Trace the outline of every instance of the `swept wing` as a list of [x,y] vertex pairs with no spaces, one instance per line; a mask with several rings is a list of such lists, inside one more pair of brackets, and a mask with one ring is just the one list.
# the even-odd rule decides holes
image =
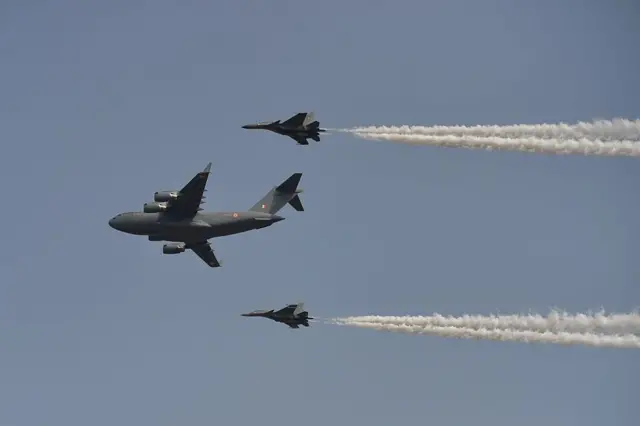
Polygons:
[[197,212],[201,210],[200,206],[203,204],[203,196],[210,172],[211,166],[210,162],[204,170],[195,176],[178,192],[178,196],[167,203],[167,208],[164,213],[177,218],[186,218],[193,217]]
[[207,241],[204,241],[193,244],[189,244],[188,247],[189,248],[208,265],[211,267],[220,267],[221,265],[214,253],[211,247],[211,244]]
[[282,126],[296,128],[301,127],[303,126],[305,122],[305,118],[306,118],[308,114],[306,113],[298,113],[293,116],[280,124],[284,125]]

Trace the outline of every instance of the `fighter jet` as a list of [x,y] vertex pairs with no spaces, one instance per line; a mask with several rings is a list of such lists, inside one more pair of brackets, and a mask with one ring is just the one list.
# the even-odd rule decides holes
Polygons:
[[310,138],[317,142],[320,142],[319,132],[324,132],[327,130],[319,128],[319,122],[314,120],[313,113],[299,113],[283,122],[279,120],[271,122],[265,122],[241,126],[245,129],[265,129],[283,135],[288,136],[295,140],[300,145],[309,145],[307,139]]
[[309,320],[314,318],[308,316],[308,312],[303,309],[305,303],[301,303],[289,305],[277,311],[271,310],[258,310],[248,313],[242,314],[242,316],[249,317],[263,317],[268,318],[277,322],[283,323],[294,329],[298,329],[300,324],[306,327],[309,327]]
[[201,204],[205,198],[204,194],[211,166],[210,162],[203,171],[199,173],[179,191],[172,190],[155,192],[154,202],[144,203],[143,212],[129,212],[121,213],[110,219],[108,223],[112,228],[128,234],[148,236],[149,241],[169,241],[163,247],[163,254],[178,254],[190,249],[210,267],[217,267],[221,266],[212,249],[208,240],[217,237],[236,234],[267,227],[285,219],[275,214],[288,203],[297,211],[305,211],[298,195],[303,190],[297,188],[303,173],[295,173],[279,185],[273,188],[248,211],[202,212]]

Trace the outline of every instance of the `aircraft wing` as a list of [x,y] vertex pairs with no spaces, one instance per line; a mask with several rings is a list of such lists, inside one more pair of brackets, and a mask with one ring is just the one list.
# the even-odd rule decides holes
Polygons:
[[303,125],[308,114],[306,113],[298,113],[285,121],[282,123],[280,123],[284,126],[289,127],[295,127],[295,128],[303,126]]
[[189,248],[208,265],[211,267],[220,267],[221,265],[214,253],[209,242],[205,241],[193,244],[189,244]]
[[309,144],[306,138],[300,135],[286,135],[289,136],[293,139],[300,145],[309,145]]
[[277,311],[276,314],[281,315],[293,315],[297,305],[292,305],[289,305]]
[[203,202],[203,196],[207,182],[210,173],[211,163],[209,163],[204,170],[192,178],[180,191],[180,196],[171,202],[167,211],[170,215],[180,217],[190,217],[194,215],[200,210],[200,206]]

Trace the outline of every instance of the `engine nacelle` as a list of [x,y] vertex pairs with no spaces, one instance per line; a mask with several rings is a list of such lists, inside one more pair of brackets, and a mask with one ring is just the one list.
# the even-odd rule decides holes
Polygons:
[[154,201],[157,202],[166,202],[174,200],[178,198],[179,196],[179,192],[177,191],[159,191],[154,193]]
[[178,254],[183,252],[187,249],[186,248],[185,244],[181,243],[170,243],[172,244],[167,244],[163,245],[163,253],[166,254]]
[[163,212],[167,210],[167,203],[159,203],[154,202],[150,203],[145,203],[143,207],[144,214],[145,213],[158,213]]

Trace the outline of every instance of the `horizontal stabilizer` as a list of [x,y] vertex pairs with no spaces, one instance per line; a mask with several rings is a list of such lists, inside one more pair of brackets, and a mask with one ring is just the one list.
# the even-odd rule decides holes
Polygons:
[[300,199],[298,195],[296,194],[289,202],[290,205],[297,211],[304,211],[304,208]]

